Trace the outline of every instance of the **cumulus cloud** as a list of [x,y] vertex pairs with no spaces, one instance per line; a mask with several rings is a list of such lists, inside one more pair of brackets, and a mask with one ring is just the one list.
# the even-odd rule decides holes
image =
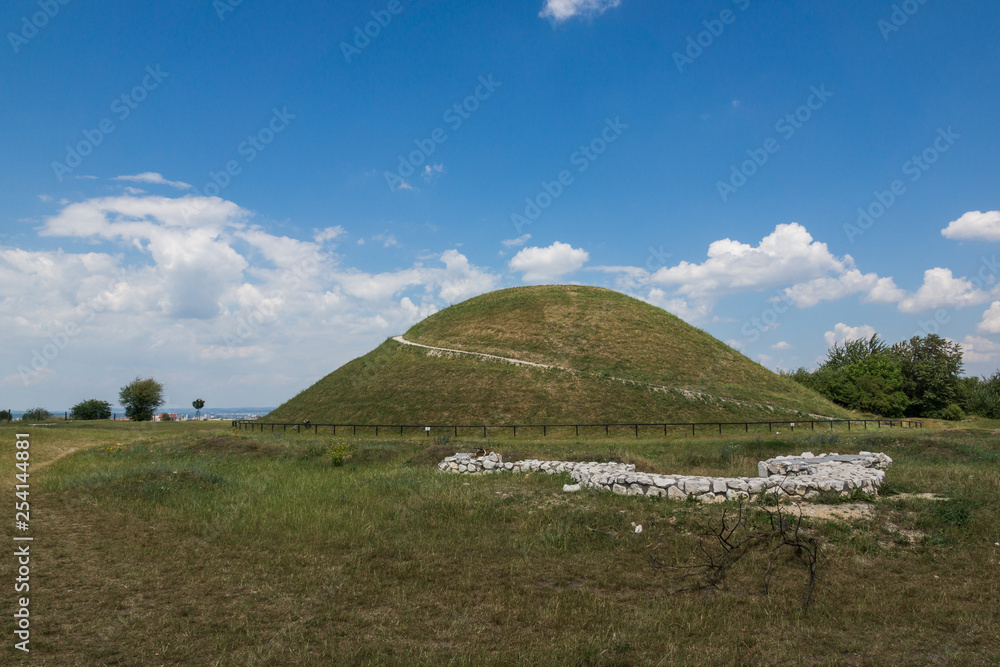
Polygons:
[[47,221],[40,233],[44,236],[66,236],[93,237],[122,241],[152,256],[162,283],[162,293],[157,301],[174,317],[204,319],[219,314],[218,301],[227,285],[239,280],[248,262],[229,245],[232,230],[242,228],[247,212],[234,204],[218,198],[187,197],[176,199],[161,197],[107,197],[71,204]]
[[618,7],[622,0],[546,0],[545,5],[538,15],[544,18],[548,18],[556,22],[564,21],[578,15],[588,16],[602,13],[608,9]]
[[778,225],[755,246],[727,238],[710,243],[705,261],[699,263],[686,261],[651,272],[635,266],[599,266],[591,269],[615,274],[615,286],[624,291],[643,291],[650,288],[660,290],[648,294],[645,299],[675,313],[699,314],[699,319],[709,314],[718,300],[732,294],[779,289],[772,300],[783,300],[800,308],[812,307],[824,301],[833,301],[859,294],[863,302],[893,303],[907,295],[891,278],[858,271],[850,254],[839,257],[830,252],[826,244],[814,240],[805,227],[797,223]]
[[113,180],[127,181],[151,184],[160,185],[165,185],[179,189],[189,189],[193,188],[190,184],[178,181],[171,181],[164,178],[161,174],[154,172],[144,172],[139,174],[116,176]]
[[556,241],[548,247],[527,247],[520,250],[509,262],[509,268],[514,271],[522,272],[522,280],[526,282],[549,282],[580,269],[589,259],[589,253],[582,249],[574,248],[569,244]]
[[[97,359],[112,386],[93,388],[110,396],[136,368],[149,368],[173,390],[183,381],[198,385],[183,389],[207,393],[216,386],[234,401],[250,405],[282,398],[446,305],[497,288],[501,278],[494,271],[476,266],[458,250],[450,249],[394,271],[372,274],[344,265],[328,243],[347,233],[341,226],[317,230],[303,240],[271,233],[253,222],[250,212],[220,198],[121,196],[67,203],[38,230],[42,236],[78,238],[88,244],[87,252],[27,249],[0,242],[0,327],[6,338],[0,357],[8,372],[2,381],[26,388],[25,402],[71,406],[71,388],[100,381],[74,370],[91,368]],[[264,364],[270,364],[266,382],[254,382]],[[272,366],[277,359],[288,372],[275,373]],[[39,357],[43,348],[55,352],[54,358]]]
[[754,246],[726,238],[709,244],[706,261],[701,263],[681,262],[675,266],[661,268],[651,276],[650,281],[661,286],[676,285],[678,293],[700,299],[716,299],[724,295],[751,290],[758,290],[819,278],[830,272],[841,273],[846,264],[829,252],[826,243],[816,242],[804,227],[798,223],[778,224],[774,231]]
[[983,363],[996,362],[1000,357],[1000,343],[995,342],[986,338],[969,335],[964,338],[961,342],[963,356],[963,360],[970,363]]
[[792,345],[785,341],[780,341],[771,346],[771,349],[776,350],[782,350],[791,349]]
[[883,278],[874,273],[862,274],[859,270],[852,268],[837,276],[818,278],[786,288],[784,292],[795,306],[802,308],[814,306],[823,301],[835,301],[857,293],[863,293],[862,302],[890,303],[898,301],[905,296],[905,291],[897,287],[892,278]]
[[690,303],[682,297],[672,297],[660,288],[651,288],[643,299],[649,303],[665,310],[685,321],[690,322],[703,320],[710,311],[710,306],[704,303]]
[[941,230],[941,234],[947,238],[957,240],[969,240],[1000,241],[1000,211],[970,211],[950,223],[946,228]]
[[984,312],[982,320],[977,327],[977,331],[984,333],[1000,334],[1000,301],[994,301],[988,309]]
[[924,282],[917,292],[902,299],[899,304],[899,311],[907,313],[916,313],[940,307],[953,307],[957,308],[982,303],[989,298],[987,293],[979,289],[971,282],[964,278],[955,278],[950,269],[935,267],[924,272]]
[[867,340],[877,333],[875,329],[871,325],[850,326],[843,323],[837,323],[832,331],[825,332],[824,338],[828,346],[832,346],[837,343],[842,343],[849,340]]

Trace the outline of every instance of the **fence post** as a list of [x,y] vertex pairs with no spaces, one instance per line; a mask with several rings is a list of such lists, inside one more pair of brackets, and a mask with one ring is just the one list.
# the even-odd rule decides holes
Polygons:
[[487,428],[484,424],[483,429],[483,437],[486,438],[487,436]]
[[547,425],[543,425],[543,437],[547,436]]
[[748,433],[748,423],[745,423],[745,433]]
[[691,424],[692,432],[692,436],[696,435],[695,434],[695,424],[693,423]]
[[638,438],[638,424],[636,424],[635,427],[635,437]]
[[517,426],[515,425],[513,425],[513,436],[516,437],[516,430]]

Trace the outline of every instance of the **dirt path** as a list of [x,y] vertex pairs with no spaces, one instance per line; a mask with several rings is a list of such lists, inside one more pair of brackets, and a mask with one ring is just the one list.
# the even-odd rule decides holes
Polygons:
[[[471,356],[516,365],[556,370],[577,374],[596,375],[560,366],[548,365],[495,355],[426,345],[406,340],[402,335],[391,338],[396,342],[429,350],[429,354],[435,353],[439,356],[445,354],[454,354]],[[667,392],[677,392],[689,399],[711,400],[730,403],[746,407],[762,408],[770,411],[785,410],[781,407],[724,397],[720,397],[705,393],[685,389],[654,384],[641,381],[607,375],[608,379],[624,383],[648,387],[654,391]],[[808,416],[817,419],[833,419],[832,417],[808,413]]]

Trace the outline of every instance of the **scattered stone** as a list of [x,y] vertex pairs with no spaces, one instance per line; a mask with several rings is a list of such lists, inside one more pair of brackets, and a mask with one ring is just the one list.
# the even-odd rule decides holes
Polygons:
[[581,490],[581,486],[578,482],[577,484],[564,484],[563,491],[570,493],[577,492]]

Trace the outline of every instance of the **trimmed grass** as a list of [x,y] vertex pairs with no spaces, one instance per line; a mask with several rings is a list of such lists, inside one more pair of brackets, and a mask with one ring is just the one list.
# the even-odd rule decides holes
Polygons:
[[[515,475],[474,477],[437,474],[432,465],[446,454],[472,449],[483,440],[336,438],[309,434],[233,432],[226,424],[171,423],[90,428],[72,423],[32,431],[32,452],[78,449],[32,476],[32,661],[44,665],[147,664],[269,665],[351,663],[406,664],[986,664],[1000,656],[997,566],[1000,562],[1000,450],[992,433],[968,429],[677,439],[494,439],[491,444],[507,458],[627,460],[648,471],[752,476],[759,458],[804,451],[886,451],[895,461],[871,518],[846,522],[806,521],[809,533],[821,541],[820,579],[809,613],[801,613],[802,571],[784,560],[768,596],[760,591],[761,558],[751,558],[733,570],[718,590],[683,593],[676,574],[651,566],[650,554],[665,562],[690,562],[703,540],[699,527],[719,518],[724,507],[586,492],[562,494],[563,476]],[[0,427],[1,453],[13,461],[13,428]],[[2,558],[0,578],[13,581],[13,558]],[[913,497],[922,491],[945,495],[947,502]],[[13,488],[4,486],[4,503],[11,508]],[[331,447],[347,458],[334,467]]]
[[[769,371],[728,346],[661,309],[608,289],[576,286],[544,286],[507,289],[476,297],[428,317],[404,334],[407,340],[433,346],[490,354],[560,367],[568,370],[529,368],[464,356],[437,356],[429,351],[388,340],[372,352],[346,364],[267,415],[264,421],[347,423],[579,423],[639,421],[726,421],[806,418],[807,413],[844,418],[850,414],[809,389]],[[707,394],[696,397],[683,391]],[[647,385],[669,387],[665,391]]]

